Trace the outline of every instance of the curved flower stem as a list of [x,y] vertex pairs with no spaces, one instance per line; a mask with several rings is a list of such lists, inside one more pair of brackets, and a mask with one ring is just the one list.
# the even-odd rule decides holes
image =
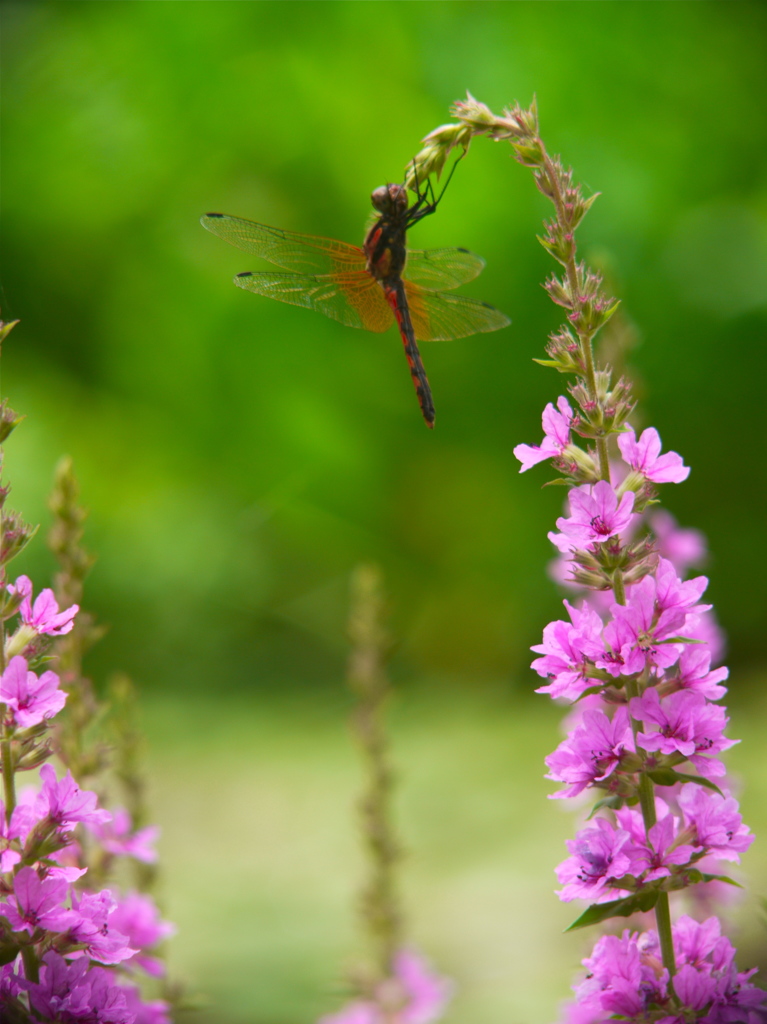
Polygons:
[[[573,232],[568,230],[569,224],[556,166],[549,155],[541,138],[537,136],[535,141],[542,155],[542,161],[551,191],[551,199],[555,207],[558,224],[562,232],[567,233],[571,243],[569,256],[563,263],[569,288],[571,303],[571,312],[575,313],[579,292],[578,275],[576,261],[576,247]],[[593,333],[579,328],[576,323],[575,329],[580,345],[581,354],[584,365],[584,374],[587,390],[592,403],[597,406],[598,398],[593,353]],[[601,479],[609,481],[610,479],[606,437],[598,435],[596,442]]]

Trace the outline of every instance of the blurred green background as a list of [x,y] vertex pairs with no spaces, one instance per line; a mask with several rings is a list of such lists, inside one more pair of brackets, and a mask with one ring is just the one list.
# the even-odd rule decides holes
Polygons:
[[[529,647],[562,605],[545,572],[561,491],[542,488],[545,468],[519,477],[512,447],[540,441],[540,412],[565,381],[532,363],[560,318],[539,285],[553,267],[534,238],[549,208],[505,145],[476,140],[436,215],[412,232],[414,247],[466,246],[488,259],[482,276],[463,291],[503,308],[514,321],[505,331],[423,348],[438,413],[433,433],[421,421],[398,337],[369,335],[235,289],[232,275],[263,266],[202,230],[198,215],[217,209],[286,228],[361,242],[373,187],[402,178],[404,165],[467,89],[495,109],[537,95],[544,138],[598,199],[580,234],[584,255],[607,268],[640,339],[630,358],[642,392],[642,416],[693,469],[690,480],[662,497],[681,522],[705,530],[712,548],[710,593],[730,640],[734,711],[756,728],[764,663],[763,472],[767,254],[766,123],[767,10],[761,3],[524,2],[59,2],[3,4],[2,317],[22,319],[3,352],[3,392],[28,418],[6,449],[15,506],[42,523],[54,462],[71,452],[90,514],[88,544],[100,555],[89,584],[89,606],[112,628],[89,662],[97,680],[119,666],[138,680],[144,694],[168,871],[168,910],[182,925],[175,962],[215,999],[210,1021],[300,1021],[333,1006],[327,985],[353,944],[346,902],[355,871],[346,811],[356,772],[342,729],[348,571],[363,558],[381,563],[392,599],[393,674],[406,692],[395,732],[415,794],[402,806],[418,856],[408,883],[423,933],[462,980],[461,1013],[479,1020],[550,1020],[581,951],[573,937],[552,939],[568,918],[549,891],[571,821],[545,801],[539,762],[557,741],[556,713],[530,701]],[[52,568],[42,542],[16,563],[42,580]],[[735,755],[756,794],[765,771],[744,745]],[[201,914],[201,904],[231,909],[227,932]],[[225,843],[237,849],[237,871],[215,860]],[[264,815],[247,826],[223,813]],[[215,793],[226,778],[231,802]]]

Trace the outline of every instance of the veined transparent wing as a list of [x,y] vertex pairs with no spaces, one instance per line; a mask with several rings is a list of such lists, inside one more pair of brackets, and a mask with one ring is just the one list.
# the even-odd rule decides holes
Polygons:
[[510,324],[510,318],[489,304],[464,296],[432,292],[405,281],[405,289],[416,339],[420,341],[437,341],[450,340],[498,330]]
[[341,273],[330,275],[309,275],[271,272],[259,273],[246,272],[235,276],[234,283],[239,287],[282,302],[317,311],[346,325],[378,333],[385,331],[394,323],[394,315],[385,298],[383,291],[374,278],[365,272]]
[[361,248],[337,240],[316,236],[295,233],[226,214],[208,213],[201,216],[201,223],[205,228],[235,247],[264,259],[286,270],[306,274],[330,274],[346,271],[365,271],[366,259]]
[[430,290],[452,289],[476,278],[485,266],[485,260],[464,248],[445,248],[430,250],[408,250],[404,277],[420,287]]

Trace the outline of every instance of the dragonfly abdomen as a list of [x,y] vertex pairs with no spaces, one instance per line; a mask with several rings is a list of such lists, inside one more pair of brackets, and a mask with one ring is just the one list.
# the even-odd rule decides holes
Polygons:
[[416,341],[403,281],[399,279],[391,284],[383,284],[386,299],[394,314],[398,324],[412,378],[423,417],[428,427],[433,428],[435,417],[435,410],[430,386]]

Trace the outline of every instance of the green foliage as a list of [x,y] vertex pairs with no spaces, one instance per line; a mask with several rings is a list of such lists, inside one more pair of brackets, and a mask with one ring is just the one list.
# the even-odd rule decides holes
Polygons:
[[419,144],[467,88],[494,107],[536,95],[544,134],[599,196],[582,228],[584,254],[620,271],[613,288],[646,340],[631,363],[653,385],[645,416],[694,469],[690,481],[667,496],[680,521],[706,530],[717,560],[716,598],[737,660],[761,656],[759,604],[766,584],[754,553],[764,530],[752,467],[762,451],[749,419],[763,399],[766,237],[763,215],[764,107],[761,88],[767,14],[759,4],[290,3],[75,3],[3,4],[4,316],[23,321],[3,348],[6,391],[31,422],[11,456],[16,503],[41,522],[53,466],[64,449],[72,454],[91,516],[90,546],[101,556],[88,586],[92,607],[113,632],[94,654],[93,672],[119,664],[149,686],[238,688],[278,679],[313,684],[342,674],[345,581],[351,566],[368,557],[382,563],[398,610],[393,629],[404,641],[394,672],[486,677],[523,675],[542,623],[557,614],[558,595],[539,569],[551,555],[544,528],[560,513],[560,493],[548,488],[531,500],[510,454],[514,443],[540,441],[540,409],[552,398],[551,379],[534,364],[557,320],[540,287],[549,265],[535,238],[546,208],[503,145],[475,139],[436,215],[412,232],[413,247],[463,245],[487,258],[487,269],[465,292],[496,305],[514,319],[507,331],[423,348],[438,413],[433,436],[421,423],[398,337],[369,335],[234,289],[233,273],[261,269],[199,228],[199,214],[216,209],[292,229],[361,242],[373,187],[401,179]]
[[629,917],[638,912],[646,912],[653,909],[659,898],[661,892],[657,889],[647,889],[624,898],[603,903],[590,905],[566,930],[567,932],[600,923],[616,917]]

